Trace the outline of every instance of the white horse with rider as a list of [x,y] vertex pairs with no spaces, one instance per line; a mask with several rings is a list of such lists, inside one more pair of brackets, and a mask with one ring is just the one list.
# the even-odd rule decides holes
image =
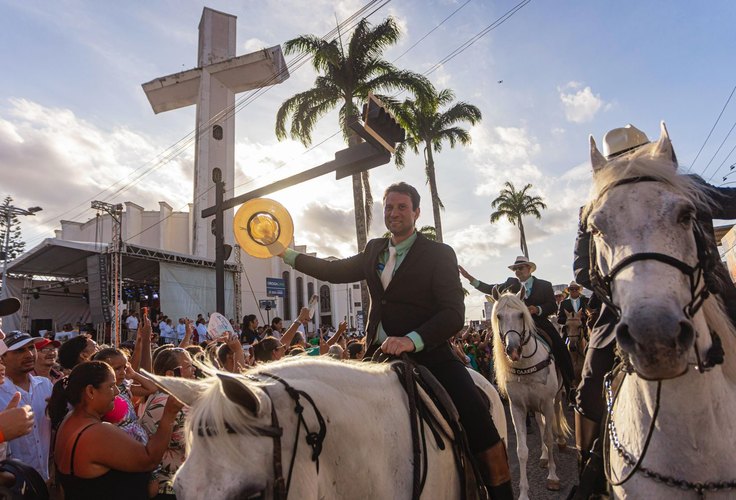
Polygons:
[[[421,420],[421,442],[413,444],[408,397],[390,363],[366,363],[305,357],[288,359],[258,366],[243,376],[220,372],[203,380],[191,380],[153,376],[159,386],[190,407],[186,424],[187,459],[176,475],[174,486],[178,498],[183,500],[206,498],[218,499],[239,498],[335,500],[342,499],[413,499],[415,467],[420,468],[421,499],[459,499],[463,494],[463,479],[459,476],[448,426],[429,401],[431,427]],[[502,438],[506,442],[506,421],[500,398],[493,386],[481,376],[475,376],[474,380],[488,397],[493,420]],[[414,463],[413,446],[421,446],[420,463]],[[476,498],[469,491],[466,498]]]
[[677,174],[677,163],[666,128],[662,122],[660,141],[644,145],[625,155],[607,161],[590,138],[594,185],[590,203],[584,208],[591,239],[591,277],[597,293],[614,314],[616,339],[626,361],[616,378],[608,376],[605,390],[608,409],[604,447],[605,467],[615,498],[659,499],[732,498],[736,495],[736,434],[733,423],[736,412],[736,334],[720,299],[714,293],[714,266],[720,265],[718,252],[710,248],[697,214],[710,213],[712,194],[701,180]]
[[564,449],[571,430],[565,417],[562,402],[562,383],[549,347],[539,334],[530,313],[523,301],[523,286],[517,295],[509,292],[501,294],[494,288],[491,299],[494,303],[492,314],[494,367],[497,384],[500,391],[509,397],[511,414],[517,440],[517,452],[520,469],[519,499],[525,500],[529,498],[529,486],[526,468],[528,459],[526,416],[529,411],[535,412],[542,440],[540,464],[548,468],[547,489],[555,491],[560,490],[560,480],[557,474],[553,449],[556,440],[560,449]]

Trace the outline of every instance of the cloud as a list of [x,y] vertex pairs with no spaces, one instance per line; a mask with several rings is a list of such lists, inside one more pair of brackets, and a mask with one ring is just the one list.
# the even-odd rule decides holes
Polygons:
[[[176,210],[185,208],[192,192],[192,154],[189,148],[168,162],[163,162],[158,154],[163,148],[152,143],[144,136],[124,127],[101,129],[78,117],[68,109],[50,108],[25,99],[10,99],[8,110],[0,111],[0,171],[13,173],[4,177],[3,193],[12,196],[18,206],[39,205],[45,209],[40,215],[26,221],[25,229],[31,227],[28,247],[32,246],[43,237],[49,237],[60,219],[85,220],[93,215],[89,201],[95,199],[111,202],[134,200],[151,209],[160,200],[169,202]],[[145,178],[139,176],[148,171]]]
[[[599,95],[593,94],[591,87],[587,86],[583,88],[579,82],[569,82],[565,87],[558,89],[565,113],[566,119],[571,122],[578,123],[583,123],[591,121],[599,110],[606,104]],[[566,93],[568,89],[575,92]]]
[[270,47],[276,44],[266,42],[260,39],[256,38],[248,38],[243,44],[243,52],[247,54],[258,51],[262,49]]
[[539,154],[540,147],[535,137],[530,136],[525,127],[495,127],[491,128],[481,125],[470,129],[472,140],[470,147],[470,156],[474,163],[474,169],[480,173],[480,178],[477,182],[474,193],[479,196],[496,196],[506,180],[521,186],[527,183],[534,183],[543,177],[541,169],[533,163],[533,158]]

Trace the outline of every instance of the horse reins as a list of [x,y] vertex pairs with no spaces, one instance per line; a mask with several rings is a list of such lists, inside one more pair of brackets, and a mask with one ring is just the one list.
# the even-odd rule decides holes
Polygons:
[[[608,274],[603,275],[597,263],[597,251],[593,237],[589,238],[590,279],[593,290],[604,304],[610,308],[614,316],[614,321],[608,324],[605,336],[621,321],[621,309],[614,301],[611,287],[615,278],[622,270],[636,262],[652,260],[661,262],[677,269],[689,278],[691,299],[683,308],[683,312],[688,319],[692,319],[710,295],[719,291],[719,284],[714,272],[717,261],[715,254],[707,245],[704,231],[698,220],[693,220],[693,230],[697,252],[698,262],[692,266],[670,255],[654,252],[642,252],[629,255],[612,267]],[[717,332],[711,330],[712,344],[703,361],[694,341],[694,349],[697,363],[696,368],[701,375],[723,361],[723,350]],[[642,182],[663,182],[656,178],[648,176],[639,176],[620,180],[607,186],[599,193],[599,197],[612,188],[627,184]]]
[[[258,426],[249,428],[257,435],[272,438],[274,442],[273,462],[274,480],[273,492],[275,500],[286,500],[290,487],[299,441],[300,431],[303,426],[306,432],[305,441],[312,449],[311,459],[316,465],[317,474],[319,471],[319,459],[326,434],[326,425],[323,416],[309,394],[304,391],[295,388],[279,376],[265,372],[258,373],[280,383],[294,402],[294,412],[299,416],[292,451],[292,455],[287,477],[283,476],[282,446],[281,439],[283,431],[276,412],[273,398],[264,387],[264,391],[271,401],[271,426]],[[317,419],[319,430],[315,432],[309,429],[303,415],[304,407],[299,400],[303,397],[309,403]],[[209,427],[199,427],[198,436],[212,436],[216,433]],[[233,427],[225,421],[224,425],[228,434],[239,434]],[[248,379],[258,382],[263,381],[254,375],[243,375]]]
[[528,344],[533,337],[535,341],[535,349],[529,356],[525,356],[521,355],[522,359],[527,359],[534,356],[538,349],[538,341],[536,336],[532,332],[525,329],[520,332],[514,329],[510,329],[505,331],[501,336],[501,342],[505,349],[507,348],[507,344],[506,340],[509,334],[513,333],[517,334],[520,338],[520,345],[519,347],[523,350],[524,345]]

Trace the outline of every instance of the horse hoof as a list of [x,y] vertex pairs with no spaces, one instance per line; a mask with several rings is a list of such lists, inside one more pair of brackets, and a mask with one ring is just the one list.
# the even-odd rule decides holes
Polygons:
[[552,480],[548,479],[547,482],[547,489],[551,491],[559,491],[560,489],[560,481],[558,480]]
[[540,459],[539,464],[541,468],[547,468],[548,466],[548,459]]

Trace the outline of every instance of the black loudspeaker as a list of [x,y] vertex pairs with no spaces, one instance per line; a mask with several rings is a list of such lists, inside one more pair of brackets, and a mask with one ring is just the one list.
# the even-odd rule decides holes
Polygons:
[[107,260],[105,254],[97,254],[87,257],[87,263],[88,290],[91,319],[94,324],[111,322],[112,319],[109,304],[109,286],[107,268]]
[[53,319],[32,319],[31,322],[31,330],[30,332],[33,337],[40,336],[40,332],[42,330],[53,331]]

